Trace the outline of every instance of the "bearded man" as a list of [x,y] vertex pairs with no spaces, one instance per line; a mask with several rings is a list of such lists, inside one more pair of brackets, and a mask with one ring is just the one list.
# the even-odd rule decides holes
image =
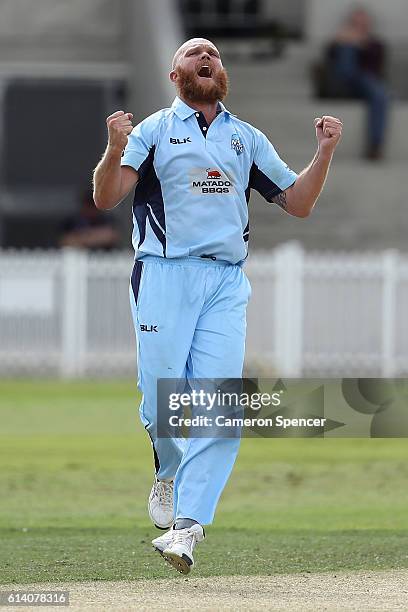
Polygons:
[[232,470],[239,449],[239,438],[213,437],[191,437],[187,440],[158,436],[157,379],[165,378],[186,380],[241,378],[244,359],[247,303],[250,295],[250,285],[241,266],[247,255],[249,231],[248,204],[251,188],[257,189],[268,202],[275,203],[291,215],[304,218],[309,215],[323,187],[334,151],[341,137],[341,120],[328,116],[315,119],[318,149],[311,163],[298,176],[282,161],[265,135],[227,110],[222,102],[228,93],[228,78],[216,46],[206,39],[197,38],[186,41],[175,54],[170,75],[178,94],[171,107],[158,111],[132,129],[132,114],[119,110],[107,118],[108,146],[94,173],[94,202],[99,209],[113,209],[135,187],[133,208],[135,263],[131,280],[131,303],[138,348],[138,383],[143,395],[140,410],[141,419],[151,438],[155,463],[155,477],[148,504],[150,519],[160,529],[170,529],[151,543],[179,572],[188,573],[194,564],[193,553],[196,544],[205,538],[203,526],[212,523],[217,503]]

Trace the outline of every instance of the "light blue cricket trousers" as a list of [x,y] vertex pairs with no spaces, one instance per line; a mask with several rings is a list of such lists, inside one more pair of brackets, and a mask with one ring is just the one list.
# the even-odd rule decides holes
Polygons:
[[157,378],[189,379],[222,378],[241,378],[243,369],[246,327],[246,308],[251,291],[248,279],[239,265],[196,257],[168,259],[148,255],[135,262],[130,285],[130,297],[137,342],[138,364],[138,385],[143,395],[139,415],[152,440],[156,473],[159,479],[174,479],[174,496],[175,518],[191,518],[204,525],[212,523],[217,503],[233,467],[239,448],[240,439],[218,437],[204,438],[158,438],[157,433]]

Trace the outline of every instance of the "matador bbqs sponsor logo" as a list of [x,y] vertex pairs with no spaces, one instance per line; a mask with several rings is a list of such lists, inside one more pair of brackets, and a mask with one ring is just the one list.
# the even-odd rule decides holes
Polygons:
[[190,189],[193,193],[205,195],[216,194],[230,195],[235,193],[235,189],[232,177],[228,175],[218,168],[214,167],[210,167],[206,168],[193,168],[190,172]]

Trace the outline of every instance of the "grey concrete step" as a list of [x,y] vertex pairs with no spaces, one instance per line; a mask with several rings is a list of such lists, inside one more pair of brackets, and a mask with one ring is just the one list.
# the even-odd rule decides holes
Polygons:
[[[353,101],[348,102],[330,101],[303,101],[299,102],[291,98],[282,103],[259,99],[257,104],[251,100],[251,105],[242,97],[234,99],[231,109],[242,119],[251,123],[266,133],[282,156],[289,157],[294,154],[309,157],[316,145],[315,133],[313,121],[315,117],[326,114],[338,117],[342,120],[344,125],[342,141],[336,154],[342,159],[357,158],[364,148],[366,116],[364,104]],[[387,153],[390,159],[403,159],[408,160],[408,103],[399,102],[394,104],[391,110],[388,137]]]
[[305,219],[300,219],[287,215],[275,205],[269,204],[253,191],[250,203],[251,245],[255,248],[267,248],[283,241],[291,239],[299,240],[308,248],[328,249],[333,248],[343,249],[370,248],[398,248],[407,252],[408,244],[407,238],[408,218],[406,187],[407,163],[354,163],[335,160],[333,164],[324,190],[311,216]]
[[307,46],[292,44],[287,49],[283,57],[278,59],[272,59],[247,62],[243,61],[233,61],[225,63],[230,77],[230,97],[241,96],[252,98],[267,95],[279,98],[294,94],[307,98],[311,91],[310,74],[311,55]]
[[116,5],[108,0],[72,0],[65,2],[50,0],[37,0],[34,10],[29,10],[27,0],[3,0],[1,4],[0,37],[0,56],[3,61],[55,61],[107,61],[116,62],[125,60],[125,47],[123,36],[125,20],[129,18],[126,10],[119,11]]

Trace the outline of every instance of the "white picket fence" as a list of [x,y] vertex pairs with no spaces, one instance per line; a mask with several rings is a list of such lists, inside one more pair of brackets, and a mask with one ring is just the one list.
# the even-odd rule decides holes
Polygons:
[[[408,371],[408,256],[394,251],[370,253],[306,252],[296,243],[288,243],[270,252],[255,252],[249,258],[245,268],[254,289],[248,311],[247,371],[254,375],[314,376],[405,376]],[[62,251],[0,251],[0,376],[10,375],[78,377],[134,375],[136,366],[134,334],[128,298],[129,277],[132,269],[132,256],[128,251],[115,254],[89,253],[67,249]]]

